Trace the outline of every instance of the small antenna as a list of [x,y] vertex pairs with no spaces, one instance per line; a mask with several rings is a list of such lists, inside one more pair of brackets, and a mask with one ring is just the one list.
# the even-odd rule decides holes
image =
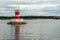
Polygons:
[[20,13],[19,7],[20,8],[18,4],[16,6],[15,12],[19,12]]
[[19,5],[17,3],[17,9],[15,11],[15,18],[18,19],[20,18],[20,14]]
[[19,10],[19,8],[20,8],[18,4],[17,5],[17,10]]

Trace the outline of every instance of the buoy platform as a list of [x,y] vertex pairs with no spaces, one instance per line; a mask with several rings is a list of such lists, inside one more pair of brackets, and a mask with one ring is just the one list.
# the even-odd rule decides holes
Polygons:
[[18,24],[19,25],[26,24],[26,22],[22,19],[11,19],[11,21],[6,24],[14,25]]
[[9,22],[6,24],[17,25],[15,24],[21,25],[22,24],[26,24],[26,22]]
[[19,10],[17,10],[19,9],[15,10],[15,19],[11,19],[11,21],[6,24],[10,24],[13,25],[20,24],[18,25],[22,24],[26,24],[26,22],[22,19],[21,18]]

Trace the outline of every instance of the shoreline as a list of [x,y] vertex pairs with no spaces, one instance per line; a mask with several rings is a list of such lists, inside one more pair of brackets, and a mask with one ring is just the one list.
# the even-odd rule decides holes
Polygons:
[[[60,19],[60,16],[22,16],[19,18],[28,19]],[[10,17],[6,16],[0,16],[0,19],[15,19],[15,17],[13,16],[8,16]]]

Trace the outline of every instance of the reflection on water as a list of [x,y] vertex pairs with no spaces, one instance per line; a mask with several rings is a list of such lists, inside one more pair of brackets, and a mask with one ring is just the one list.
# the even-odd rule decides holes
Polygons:
[[[35,19],[31,20],[24,20],[28,23],[25,25],[20,25],[20,39],[23,40],[60,40],[60,20],[46,19]],[[3,40],[12,39],[12,40],[16,38],[14,37],[15,35],[15,27],[16,26],[12,25],[5,24],[11,20],[0,20],[0,39],[5,39]]]

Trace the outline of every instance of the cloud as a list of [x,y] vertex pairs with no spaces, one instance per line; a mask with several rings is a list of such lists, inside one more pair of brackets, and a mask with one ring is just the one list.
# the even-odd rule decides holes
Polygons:
[[60,14],[60,5],[58,5],[54,7],[47,7],[42,9],[43,12],[50,13],[55,13]]
[[6,10],[6,8],[0,8],[0,11]]
[[30,3],[34,4],[32,3],[37,4],[49,4],[47,3],[54,4],[60,4],[60,0],[8,0],[6,1],[13,3],[11,2],[19,3],[23,3],[21,4],[25,3],[30,4],[28,3],[32,4]]
[[[24,15],[56,15],[56,13],[60,14],[60,10],[59,12],[60,8],[60,0],[1,0],[0,3],[0,14],[3,15],[7,15],[5,16],[9,15],[7,14],[12,15],[14,14],[14,11],[17,7],[17,3],[19,6],[20,11],[21,9],[21,14]],[[2,12],[3,14],[1,14]],[[22,10],[23,10],[23,11],[22,12]],[[4,14],[4,13],[5,13],[6,14]],[[12,13],[13,14],[11,14],[11,13]]]
[[17,5],[8,5],[8,7],[19,7],[21,9],[27,9],[25,10],[32,9],[41,9],[47,7],[53,7],[57,6],[57,4],[53,5],[54,4],[45,4],[41,5],[37,4],[39,5],[35,4],[25,5],[19,5],[15,4]]
[[30,15],[35,16],[53,16],[60,15],[60,14],[52,13],[42,12],[38,10],[39,11],[33,10],[34,11],[29,10],[31,11],[27,10],[29,11],[21,11],[21,15],[26,16],[24,15],[30,16],[28,15],[32,16]]

